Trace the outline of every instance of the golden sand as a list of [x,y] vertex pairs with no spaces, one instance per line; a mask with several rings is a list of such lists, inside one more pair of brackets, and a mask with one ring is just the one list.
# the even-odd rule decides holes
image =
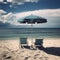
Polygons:
[[[18,41],[12,40],[0,40],[0,60],[60,60],[60,56],[52,54],[49,54],[47,53],[43,50],[39,49],[33,50],[25,48],[19,48],[19,43],[18,45],[19,41],[17,40]],[[46,47],[60,47],[60,39],[59,38],[57,39],[58,38],[54,39],[56,38],[51,39],[49,38],[45,38],[43,42],[43,46]],[[56,51],[56,53],[57,53],[57,52]],[[59,51],[59,53],[60,53],[60,52]]]

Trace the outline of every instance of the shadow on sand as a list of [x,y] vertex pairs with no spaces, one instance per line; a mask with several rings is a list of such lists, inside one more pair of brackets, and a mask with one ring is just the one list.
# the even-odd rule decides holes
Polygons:
[[47,48],[41,47],[37,47],[41,50],[42,50],[47,53],[50,54],[58,56],[60,56],[60,47],[51,47]]
[[[43,45],[43,39],[36,39],[36,43],[35,44],[36,48],[37,48],[44,51],[45,52],[49,54],[56,55],[56,56],[60,56],[60,47],[52,47],[44,48]],[[28,46],[24,46],[24,48],[29,49],[31,49],[30,47]],[[32,49],[32,50],[37,50],[33,48]],[[22,38],[22,40],[23,40],[23,39]],[[26,43],[26,42],[25,41],[25,43]]]
[[[60,56],[60,47],[53,47],[45,48],[42,46],[38,47],[36,47],[40,50],[42,50],[48,54],[59,56]],[[27,46],[26,46],[23,48],[29,49],[31,49]],[[31,50],[35,50],[37,49],[33,49]]]

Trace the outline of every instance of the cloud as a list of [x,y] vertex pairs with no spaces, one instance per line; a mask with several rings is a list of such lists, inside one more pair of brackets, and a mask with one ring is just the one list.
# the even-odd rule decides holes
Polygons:
[[40,0],[6,0],[9,2],[38,2]]
[[18,18],[26,16],[33,14],[34,15],[45,17],[60,17],[60,9],[44,9],[42,10],[37,10],[25,12],[19,13],[14,14],[18,17]]
[[31,3],[36,2],[36,3],[40,0],[6,0],[6,2],[3,1],[5,0],[0,0],[0,2],[5,3],[3,4],[7,4],[9,2],[13,3],[9,6],[12,7],[15,5],[21,5],[25,3],[26,2],[33,2]]
[[0,15],[4,13],[5,13],[7,12],[1,9],[0,10]]
[[3,0],[0,0],[0,2],[3,2]]
[[26,2],[36,2],[36,3],[40,0],[7,0],[7,1],[12,3],[14,5],[21,5],[25,3]]
[[12,2],[14,0],[7,0],[8,2]]
[[[11,12],[5,15],[1,15],[0,18],[0,23],[2,23],[3,26],[6,22],[7,23],[14,25],[15,25],[19,24],[15,15]],[[2,24],[0,24],[0,25],[1,25]]]

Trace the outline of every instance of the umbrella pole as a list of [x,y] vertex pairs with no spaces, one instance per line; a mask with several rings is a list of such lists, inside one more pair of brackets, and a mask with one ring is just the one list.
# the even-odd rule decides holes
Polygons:
[[31,47],[29,48],[34,49],[34,45],[33,47],[34,43],[33,40],[34,40],[32,36],[33,30],[33,24],[31,24]]

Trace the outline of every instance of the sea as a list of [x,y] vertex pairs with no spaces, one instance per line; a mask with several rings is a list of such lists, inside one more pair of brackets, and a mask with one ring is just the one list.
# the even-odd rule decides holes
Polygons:
[[0,28],[0,38],[9,38],[18,37],[23,38],[32,37],[39,38],[37,37],[44,38],[60,38],[60,28]]

